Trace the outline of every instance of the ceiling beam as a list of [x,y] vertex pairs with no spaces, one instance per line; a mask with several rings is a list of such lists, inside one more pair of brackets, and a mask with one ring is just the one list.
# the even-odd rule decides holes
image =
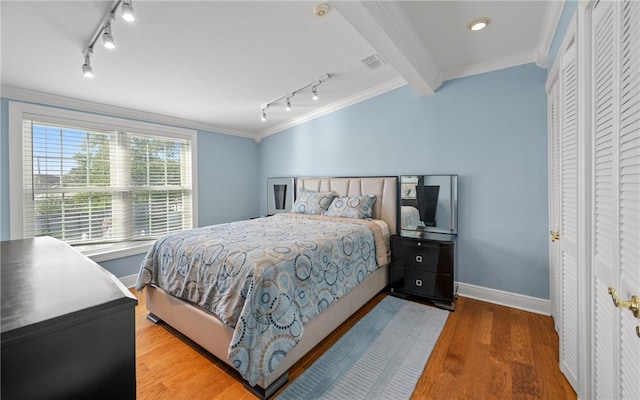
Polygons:
[[334,8],[373,46],[384,61],[392,65],[401,76],[421,95],[433,94],[442,83],[442,73],[435,63],[434,59],[419,36],[406,14],[399,3],[386,1],[341,1],[331,3]]

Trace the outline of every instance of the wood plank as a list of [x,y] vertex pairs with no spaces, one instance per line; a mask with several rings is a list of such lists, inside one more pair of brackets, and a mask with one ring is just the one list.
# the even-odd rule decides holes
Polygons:
[[[539,315],[467,298],[461,297],[456,302],[456,311],[451,313],[413,394],[412,399],[517,399],[521,398],[556,399],[576,399],[576,395],[558,368],[558,340],[550,317]],[[244,388],[240,374],[164,323],[155,324],[148,320],[144,292],[132,291],[139,301],[136,311],[137,391],[139,399],[241,399],[256,399]],[[380,293],[293,366],[289,373],[290,382],[296,379],[359,320],[388,294]]]
[[534,361],[533,354],[533,348],[534,344],[530,335],[530,329],[528,316],[523,312],[514,309],[510,312],[511,320],[511,346],[513,350],[513,359],[520,363],[532,366]]

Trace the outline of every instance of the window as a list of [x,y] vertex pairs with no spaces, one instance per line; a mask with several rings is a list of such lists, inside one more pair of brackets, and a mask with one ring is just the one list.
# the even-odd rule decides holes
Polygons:
[[[21,171],[22,237],[51,236],[62,240],[87,253],[135,247],[143,241],[147,247],[149,242],[167,233],[192,228],[194,219],[192,166],[194,162],[192,154],[195,137],[194,132],[137,122],[73,112],[66,112],[40,107],[34,112],[24,112],[25,104],[20,111],[9,114],[21,121]],[[12,237],[16,237],[13,231],[15,210],[12,203]],[[12,182],[17,179],[12,167]]]

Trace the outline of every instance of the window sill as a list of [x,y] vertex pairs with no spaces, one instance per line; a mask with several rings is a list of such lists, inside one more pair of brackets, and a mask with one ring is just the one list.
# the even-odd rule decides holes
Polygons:
[[77,249],[86,256],[96,262],[102,262],[146,253],[156,240],[151,240],[149,241],[144,241],[128,242],[102,246],[76,246]]

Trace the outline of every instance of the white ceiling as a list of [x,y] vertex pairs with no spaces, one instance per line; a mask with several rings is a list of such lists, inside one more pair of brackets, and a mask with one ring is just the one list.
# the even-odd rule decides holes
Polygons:
[[[327,1],[330,11],[325,17],[314,16],[315,1],[133,1],[137,21],[129,24],[121,19],[119,9],[112,27],[117,49],[107,51],[98,40],[91,62],[96,77],[89,79],[82,76],[83,52],[114,1],[9,1],[0,2],[2,58],[0,74],[4,96],[57,95],[72,102],[76,100],[116,107],[121,111],[153,113],[162,118],[213,131],[258,138],[409,83],[421,96],[435,93],[444,80],[536,61],[544,67],[551,37],[559,16],[558,7],[548,7],[547,1]],[[309,88],[291,98],[292,110],[287,112],[282,101],[267,109],[267,122],[260,121],[261,108],[272,101],[314,81],[328,72],[332,78],[318,87],[319,100],[313,102]],[[474,33],[466,29],[467,22],[480,17],[489,17],[493,22],[484,30]],[[377,53],[386,63],[371,71],[360,60]]]

